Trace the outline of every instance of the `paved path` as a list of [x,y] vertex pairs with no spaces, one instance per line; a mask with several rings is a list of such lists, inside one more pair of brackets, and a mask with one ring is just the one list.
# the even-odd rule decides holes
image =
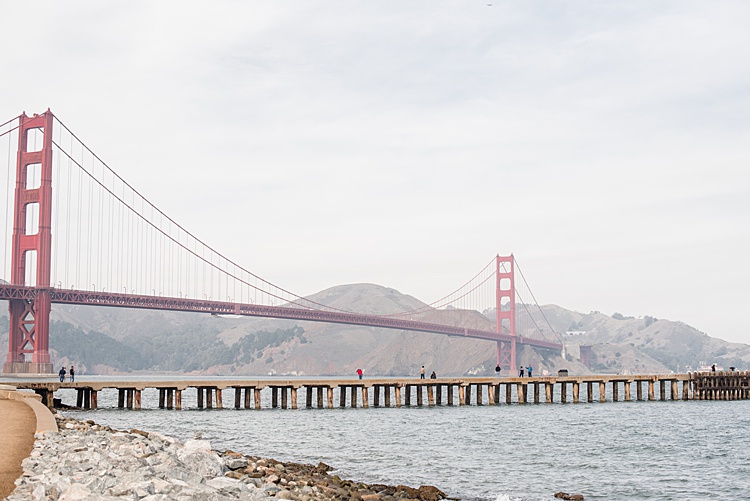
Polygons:
[[0,399],[0,439],[0,487],[0,499],[4,499],[14,490],[15,486],[14,482],[22,473],[21,463],[23,459],[29,456],[34,444],[34,436],[37,426],[37,422],[35,414],[31,407],[21,400]]

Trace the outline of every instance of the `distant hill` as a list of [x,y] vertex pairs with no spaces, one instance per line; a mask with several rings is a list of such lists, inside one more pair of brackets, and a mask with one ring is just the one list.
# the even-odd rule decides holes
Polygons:
[[595,311],[586,314],[570,311],[550,304],[541,309],[558,332],[570,332],[575,334],[562,337],[572,353],[581,345],[592,345],[594,357],[591,369],[595,372],[640,372],[650,367],[663,371],[685,372],[695,370],[702,364],[717,364],[726,368],[733,366],[739,368],[750,368],[750,345],[739,343],[730,343],[710,336],[682,322],[659,319],[649,316],[640,318],[628,317],[615,312],[611,317]]
[[[50,346],[54,365],[76,365],[79,373],[114,373],[146,370],[150,371],[226,375],[353,375],[358,367],[371,376],[417,375],[421,364],[441,376],[494,375],[496,348],[495,342],[440,335],[376,328],[283,320],[85,306],[53,305]],[[545,350],[519,349],[518,364],[533,365],[537,374],[565,368],[572,373],[682,372],[696,368],[702,362],[745,368],[750,365],[750,345],[722,342],[681,323],[651,318],[629,318],[616,314],[610,317],[597,312],[583,314],[552,305],[543,306],[540,312],[518,306],[519,334],[526,335],[525,328],[549,325],[561,335],[566,348],[566,358]],[[371,314],[392,314],[426,306],[420,301],[393,289],[371,284],[334,286],[309,297],[313,300],[332,307]],[[435,310],[423,318],[427,321],[494,329],[494,311],[480,312],[457,310]],[[7,320],[0,317],[0,357],[7,352]],[[580,345],[591,347],[592,358],[589,368],[580,361]]]

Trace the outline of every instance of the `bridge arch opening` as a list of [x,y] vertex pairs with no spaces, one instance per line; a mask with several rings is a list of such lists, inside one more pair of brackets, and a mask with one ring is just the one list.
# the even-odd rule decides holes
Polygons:
[[25,235],[34,235],[38,234],[39,230],[39,212],[40,208],[39,203],[35,202],[34,203],[30,203],[25,206]]
[[26,145],[25,152],[29,153],[38,152],[42,150],[44,146],[44,133],[43,128],[33,127],[26,130]]
[[37,284],[37,250],[29,250],[24,253],[24,285],[30,287],[35,287]]
[[41,163],[32,163],[25,166],[26,174],[26,185],[25,187],[27,190],[32,189],[38,189],[41,185]]

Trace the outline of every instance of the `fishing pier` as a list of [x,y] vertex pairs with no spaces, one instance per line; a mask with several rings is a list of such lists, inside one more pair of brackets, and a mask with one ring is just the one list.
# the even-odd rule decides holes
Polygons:
[[[181,410],[186,392],[195,397],[195,406],[199,409],[225,409],[224,396],[233,394],[234,409],[259,409],[266,408],[299,409],[300,397],[304,397],[304,408],[361,408],[378,407],[479,405],[600,402],[674,400],[741,400],[750,398],[750,372],[702,373],[651,375],[611,375],[426,379],[404,378],[352,379],[306,379],[160,380],[146,381],[126,380],[63,382],[20,381],[13,384],[19,389],[33,390],[42,397],[42,402],[52,408],[56,403],[86,409],[98,409],[99,393],[105,390],[117,391],[117,407],[137,410],[143,408],[143,390],[158,390],[158,399],[150,407]],[[63,402],[54,396],[62,390],[75,390],[76,402]]]

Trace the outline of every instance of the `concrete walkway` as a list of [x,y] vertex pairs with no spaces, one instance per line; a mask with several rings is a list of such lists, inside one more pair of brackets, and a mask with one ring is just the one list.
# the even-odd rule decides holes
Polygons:
[[0,455],[0,499],[5,499],[15,488],[15,481],[22,473],[21,463],[30,453],[35,442],[34,434],[38,431],[57,431],[57,425],[51,412],[41,403],[36,395],[14,391],[15,388],[0,385],[0,447],[2,451]]

